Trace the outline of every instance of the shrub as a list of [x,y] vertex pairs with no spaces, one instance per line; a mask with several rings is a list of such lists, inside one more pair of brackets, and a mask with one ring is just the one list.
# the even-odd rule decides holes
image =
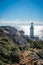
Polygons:
[[0,65],[5,65],[1,59],[0,61]]

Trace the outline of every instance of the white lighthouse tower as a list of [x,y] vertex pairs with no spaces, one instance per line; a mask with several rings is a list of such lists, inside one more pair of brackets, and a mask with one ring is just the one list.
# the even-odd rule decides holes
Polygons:
[[33,40],[34,36],[34,30],[33,23],[31,23],[30,32],[30,38],[32,38]]

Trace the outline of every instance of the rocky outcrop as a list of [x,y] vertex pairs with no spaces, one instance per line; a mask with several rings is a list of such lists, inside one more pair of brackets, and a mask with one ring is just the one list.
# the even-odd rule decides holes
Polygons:
[[[4,65],[3,63],[5,63],[5,65],[8,64],[10,65],[11,64],[11,65],[43,65],[43,41],[40,40],[32,40],[27,35],[24,35],[24,32],[23,31],[19,31],[13,27],[10,26],[2,26],[0,27],[0,59],[1,60],[0,63],[2,63]],[[4,62],[2,63],[2,62]]]

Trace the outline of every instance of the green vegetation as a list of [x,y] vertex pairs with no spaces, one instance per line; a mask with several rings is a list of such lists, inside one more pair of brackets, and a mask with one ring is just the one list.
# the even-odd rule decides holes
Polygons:
[[5,65],[3,61],[1,59],[0,61],[0,65]]
[[[7,37],[0,37],[0,65],[4,65],[4,63],[10,63],[10,62],[15,62],[15,60],[16,60],[16,62],[20,60],[17,60],[19,57],[20,50],[19,47],[15,43],[12,43],[10,39],[8,39]],[[15,58],[15,60],[14,59]],[[16,58],[18,58],[16,59]]]
[[33,43],[35,48],[42,49],[43,49],[43,41],[38,42],[36,41],[34,42]]
[[[0,65],[13,64],[14,63],[15,64],[20,62],[20,54],[22,54],[24,50],[24,53],[26,51],[27,52],[28,51],[32,54],[27,55],[29,56],[29,55],[36,58],[37,57],[38,59],[38,57],[43,59],[43,41],[39,40],[32,40],[28,38],[30,37],[23,35],[25,34],[21,35],[22,34],[18,32],[20,31],[18,31],[14,28],[7,26],[8,27],[4,27],[0,28]],[[5,31],[6,31],[6,32],[5,33]],[[8,33],[7,34],[7,32],[8,32]],[[23,54],[23,56],[24,56],[24,55]]]

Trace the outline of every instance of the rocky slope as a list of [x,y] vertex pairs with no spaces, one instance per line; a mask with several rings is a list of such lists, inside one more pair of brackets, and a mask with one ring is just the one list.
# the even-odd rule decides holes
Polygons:
[[43,65],[43,41],[39,40],[31,40],[26,34],[25,36],[23,31],[19,31],[16,29],[10,26],[1,26],[0,29],[0,65],[9,65],[7,64],[12,65]]

